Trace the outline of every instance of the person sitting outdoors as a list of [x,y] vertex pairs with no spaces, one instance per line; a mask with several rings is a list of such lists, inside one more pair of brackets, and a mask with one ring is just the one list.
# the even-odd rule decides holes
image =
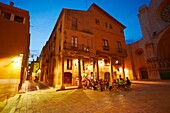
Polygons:
[[119,84],[120,86],[124,86],[124,81],[121,77],[121,75],[119,75]]
[[125,87],[128,88],[130,88],[131,83],[129,79],[128,78],[127,76],[126,78]]
[[112,83],[112,89],[117,89],[118,83],[117,84],[116,79],[114,79]]

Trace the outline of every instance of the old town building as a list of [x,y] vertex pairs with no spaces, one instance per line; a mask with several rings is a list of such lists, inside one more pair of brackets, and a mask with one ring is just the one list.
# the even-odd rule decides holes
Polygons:
[[41,59],[40,63],[41,69],[41,75],[40,79],[44,82],[49,84],[53,86],[64,88],[68,86],[77,86],[81,87],[81,81],[85,78],[98,80],[99,79],[107,79],[111,81],[116,78],[121,74],[124,79],[126,75],[127,76],[129,72],[125,71],[126,66],[124,61],[127,56],[126,45],[125,43],[124,30],[126,27],[98,6],[96,4],[92,4],[88,10],[86,11],[81,10],[63,9],[62,10],[52,32],[48,40],[42,50],[41,55]]
[[18,89],[24,81],[26,76],[26,70],[28,62],[29,49],[30,41],[30,34],[29,30],[30,26],[29,17],[29,12],[25,10],[14,7],[14,3],[10,1],[10,5],[5,5],[7,4],[0,3],[0,83],[3,88],[4,88],[4,92],[8,92],[14,93],[18,92]]
[[142,39],[129,45],[128,44],[129,55],[132,66],[133,72],[133,77],[140,80],[141,79],[152,79],[156,80],[161,79],[170,79],[170,39],[169,41],[170,35],[170,1],[168,0],[151,0],[149,6],[144,5],[139,8],[139,12],[138,16],[140,23],[141,28],[143,37]]

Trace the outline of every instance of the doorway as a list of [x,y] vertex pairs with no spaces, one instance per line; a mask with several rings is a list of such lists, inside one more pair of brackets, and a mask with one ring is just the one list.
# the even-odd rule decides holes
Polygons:
[[71,84],[72,82],[72,73],[68,72],[65,72],[64,75],[64,84]]

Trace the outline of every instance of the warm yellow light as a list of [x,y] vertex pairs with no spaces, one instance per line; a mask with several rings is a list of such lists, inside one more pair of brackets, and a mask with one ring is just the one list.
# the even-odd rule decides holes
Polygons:
[[116,59],[115,64],[118,64],[120,62],[117,60]]
[[23,57],[23,54],[21,52],[20,57]]
[[42,70],[38,69],[37,73],[40,73],[41,71]]
[[21,62],[21,58],[19,57],[15,57],[13,61],[15,62],[13,63],[20,63]]
[[100,64],[98,65],[102,65],[103,63],[103,61],[101,60],[97,62]]
[[21,66],[22,58],[20,57],[15,57],[13,60],[13,64],[16,68],[17,67]]
[[124,69],[125,73],[125,77],[126,77],[130,76],[127,74],[129,74],[129,70],[126,68]]
[[75,66],[78,66],[78,60],[77,59],[75,60],[74,61]]
[[122,68],[119,68],[119,70],[122,74]]

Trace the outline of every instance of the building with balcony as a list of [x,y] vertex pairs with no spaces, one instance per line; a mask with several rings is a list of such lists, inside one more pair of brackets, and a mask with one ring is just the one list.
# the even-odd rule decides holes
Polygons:
[[11,1],[10,5],[5,5],[7,4],[0,3],[0,83],[2,87],[4,92],[8,92],[9,91],[13,93],[18,92],[18,89],[24,81],[25,80],[29,54],[30,36],[30,31],[29,33],[30,24],[29,19],[30,19],[28,11],[14,7],[14,3],[12,2]]
[[138,16],[140,23],[141,28],[143,37],[142,39],[129,45],[128,46],[130,60],[132,65],[133,74],[134,78],[141,80],[142,79],[150,79],[154,80],[165,79],[170,79],[170,51],[169,53],[170,47],[170,39],[169,41],[170,35],[170,1],[168,0],[151,0],[149,6],[143,5],[139,8],[139,12]]
[[51,85],[63,88],[69,86],[77,86],[81,87],[81,81],[86,78],[98,80],[99,79],[107,79],[111,81],[116,78],[121,74],[124,79],[126,75],[125,67],[126,68],[124,61],[127,56],[126,45],[125,43],[124,30],[126,27],[98,6],[93,3],[87,11],[80,10],[66,9],[62,9],[62,10],[52,32],[48,40],[43,48],[41,52],[41,59],[40,63],[41,71],[41,81],[45,82]]

